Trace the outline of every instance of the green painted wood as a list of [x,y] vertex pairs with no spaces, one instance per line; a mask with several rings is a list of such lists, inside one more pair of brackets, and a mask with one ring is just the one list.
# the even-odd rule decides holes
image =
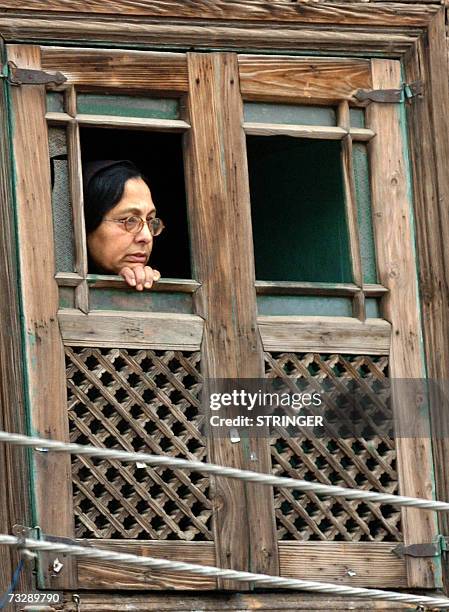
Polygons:
[[56,92],[47,92],[46,97],[46,106],[47,112],[64,112],[65,108],[64,107],[64,97],[62,93]]
[[337,126],[335,109],[331,107],[311,106],[304,106],[273,103],[258,103],[246,102],[244,105],[244,122],[252,122],[282,124],[310,125],[325,126]]
[[167,119],[179,119],[179,101],[176,99],[150,98],[137,96],[113,95],[103,94],[78,94],[77,99],[77,114],[84,114],[109,115],[124,117],[150,118]]
[[285,136],[262,137],[258,136],[247,136],[247,144],[256,273],[257,280],[278,281],[301,281],[343,283],[352,282],[348,236],[346,221],[341,160],[341,143],[336,141],[318,141],[310,139],[297,139]]
[[59,308],[75,308],[75,292],[74,288],[70,287],[59,287]]
[[169,293],[163,292],[163,293],[147,291],[139,292],[134,289],[127,290],[115,289],[99,289],[91,288],[89,291],[89,310],[98,310],[132,311],[145,312],[160,312],[193,314],[192,295],[180,292]]
[[298,315],[313,316],[353,316],[352,309],[352,301],[350,298],[334,297],[310,296],[282,296],[258,295],[257,298],[258,315],[276,316]]
[[350,108],[350,123],[351,127],[365,128],[365,113],[363,109],[355,108]]
[[378,283],[376,267],[374,239],[372,223],[369,166],[367,148],[366,144],[353,142],[353,161],[355,188],[356,194],[359,232],[363,277],[364,283]]

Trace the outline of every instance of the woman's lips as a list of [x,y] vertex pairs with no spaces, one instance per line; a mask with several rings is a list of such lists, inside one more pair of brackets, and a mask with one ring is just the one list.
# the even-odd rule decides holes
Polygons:
[[128,261],[140,263],[146,263],[148,256],[146,255],[141,254],[137,255],[128,255],[126,258]]

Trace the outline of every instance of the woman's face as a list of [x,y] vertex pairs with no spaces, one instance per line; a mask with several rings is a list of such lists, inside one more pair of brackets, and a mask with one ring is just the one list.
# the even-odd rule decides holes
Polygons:
[[102,222],[94,231],[87,235],[87,244],[89,253],[93,262],[101,271],[111,274],[118,274],[123,267],[145,266],[150,256],[153,244],[153,238],[146,222],[139,233],[133,234],[126,231],[123,223],[118,223],[113,221],[121,221],[133,215],[145,219],[156,216],[156,210],[152,200],[151,193],[146,183],[140,178],[133,178],[126,181],[122,198],[113,208],[109,210]]

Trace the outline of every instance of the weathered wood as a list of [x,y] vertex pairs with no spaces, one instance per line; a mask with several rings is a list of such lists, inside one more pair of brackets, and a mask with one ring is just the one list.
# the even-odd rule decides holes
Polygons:
[[149,23],[121,20],[104,16],[101,21],[64,17],[56,18],[20,16],[0,16],[0,33],[6,41],[15,40],[18,36],[29,41],[76,41],[80,44],[91,42],[106,44],[141,44],[159,46],[163,40],[165,46],[172,49],[199,48],[215,48],[219,46],[223,48],[239,50],[243,48],[263,51],[271,50],[297,52],[298,48],[330,53],[336,51],[386,53],[390,56],[401,56],[415,43],[421,32],[407,28],[386,33],[384,28],[364,27],[350,30],[345,27],[318,28],[290,25],[286,28],[273,25],[258,26],[253,25],[249,28],[237,23],[231,26],[215,23],[208,25],[162,23]]
[[324,102],[330,103],[344,99],[348,100],[353,99],[354,94],[358,89],[371,89],[371,80],[369,60],[357,59],[303,58],[268,56],[239,55],[239,70],[242,95],[245,100],[272,100],[278,102],[293,102],[298,103],[306,101]]
[[[354,25],[383,25],[424,26],[438,8],[431,6],[407,6],[408,11],[401,11],[400,4],[391,5],[387,2],[379,3],[373,7],[355,3],[327,3],[313,4],[299,3],[295,6],[287,2],[235,1],[217,0],[212,4],[206,0],[193,0],[187,4],[181,0],[157,0],[143,4],[137,0],[114,0],[105,5],[101,0],[65,0],[63,4],[55,0],[48,2],[44,0],[32,0],[26,4],[27,12],[38,11],[52,12],[92,13],[146,17],[155,17],[173,19],[213,19],[237,21],[246,20],[265,22],[292,22],[304,24],[308,23]],[[1,0],[0,9],[24,9],[20,0]]]
[[[390,290],[383,302],[383,315],[392,324],[390,368],[391,379],[412,378],[425,378],[421,349],[421,331],[417,289],[416,266],[413,245],[412,221],[410,217],[410,202],[407,189],[406,162],[398,107],[394,105],[372,103],[367,109],[367,123],[378,135],[369,143],[372,190],[372,207],[378,271],[380,282]],[[397,437],[396,441],[398,456],[398,468],[401,494],[405,495],[432,498],[432,459],[430,439],[427,429],[426,416],[417,404],[394,394],[394,415],[398,423],[403,425],[411,421],[422,425],[422,433],[416,438]],[[432,541],[437,532],[435,517],[419,509],[403,509],[403,529],[405,545]],[[439,586],[438,571],[432,559],[407,557],[408,583],[410,587],[428,587]],[[400,62],[386,60],[372,60],[373,87],[378,89],[399,87],[401,82]]]
[[374,131],[361,128],[344,129],[340,127],[300,125],[272,124],[257,122],[245,122],[243,125],[244,130],[247,135],[270,136],[281,135],[302,138],[333,140],[344,140],[349,134],[354,140],[361,141],[368,141],[375,136]]
[[[116,563],[97,562],[88,559],[79,561],[78,568],[79,588],[109,589],[168,590],[176,589],[189,590],[211,590],[216,588],[216,578],[163,570],[153,570],[149,568],[133,568],[128,565]],[[215,547],[212,542],[140,541],[134,541],[100,540],[82,540],[93,546],[125,553],[156,557],[172,560],[203,565],[215,565]]]
[[[195,293],[201,285],[198,281],[192,280],[162,278],[153,284],[151,291],[154,292],[168,292]],[[118,276],[95,275],[90,275],[88,278],[89,287],[94,288],[113,288],[129,290],[129,286],[122,277]]]
[[[353,163],[353,156],[352,139],[349,133],[350,121],[350,111],[348,101],[341,101],[338,107],[338,124],[346,133],[342,142],[341,157],[343,172],[343,179],[345,198],[345,208],[351,260],[352,281],[361,289],[363,284],[363,275],[359,232],[359,228],[355,187]],[[355,294],[353,302],[353,315],[363,322],[366,318],[365,298],[362,290]]]
[[[6,89],[4,85],[0,87],[0,275],[2,290],[0,294],[0,426],[3,430],[22,433],[26,433],[25,402],[23,394],[23,363],[19,357],[22,352],[17,271],[17,254],[16,250],[17,242],[14,227],[14,198],[13,200],[11,157],[6,95]],[[11,529],[14,524],[30,525],[29,477],[27,455],[25,450],[4,443],[0,449],[0,485],[2,489],[0,505],[0,529],[2,533],[11,533]],[[8,547],[3,547],[0,556],[0,592],[5,593],[10,583],[13,572],[19,560],[19,554]],[[32,572],[25,570],[21,575],[17,590],[28,593],[32,587]],[[2,62],[6,61],[4,46],[0,42],[0,55]]]
[[[344,611],[355,610],[366,612],[373,612],[379,610],[387,610],[391,612],[410,610],[410,604],[403,604],[372,600],[343,598],[335,595],[323,595],[316,593],[292,593],[284,590],[273,593],[221,593],[205,595],[185,594],[150,593],[143,595],[123,595],[78,593],[80,599],[83,612],[119,612],[130,609],[134,612],[192,612],[192,610],[200,610],[206,612],[217,612],[226,611],[243,612],[254,611],[279,612],[286,611],[295,612],[299,610],[310,611],[319,610],[323,611],[336,610]],[[69,612],[78,612],[75,603],[70,602],[70,594],[65,609]]]
[[163,53],[125,50],[48,47],[42,47],[42,66],[44,70],[54,71],[58,70],[66,76],[67,81],[63,86],[76,85],[80,91],[86,88],[129,89],[136,92],[152,90],[183,92],[187,91],[187,69],[185,55],[180,53]]
[[[88,271],[87,248],[84,214],[83,182],[79,125],[75,123],[70,123],[67,128],[67,144],[70,198],[72,210],[74,239],[75,271],[85,279]],[[89,296],[87,282],[84,280],[76,286],[75,295],[75,306],[85,313],[89,311]],[[77,109],[76,90],[72,85],[65,94],[68,114],[72,117],[76,116]]]
[[[298,282],[292,281],[255,281],[256,295],[305,295],[328,296],[354,296],[360,289],[357,285],[349,283],[336,284],[332,283]],[[380,297],[389,291],[381,285],[373,284],[365,284],[362,289],[366,296],[373,297]]]
[[[409,132],[413,173],[413,184],[420,292],[427,372],[430,379],[444,381],[449,379],[449,355],[447,348],[449,333],[449,261],[447,245],[447,237],[449,229],[447,216],[449,187],[449,178],[446,160],[449,155],[447,134],[449,133],[448,117],[444,110],[449,105],[448,98],[447,59],[444,52],[446,35],[443,15],[438,15],[431,23],[427,36],[422,38],[404,60],[405,78],[410,82],[421,79],[426,83],[426,95],[415,100],[408,110]],[[430,402],[436,497],[440,499],[448,497],[449,475],[449,440],[441,438],[440,420],[442,416],[439,402]],[[449,533],[449,518],[445,513],[438,517],[441,533]],[[449,594],[449,567],[447,563],[443,565],[446,590]]]
[[75,346],[86,346],[128,348],[152,348],[164,350],[199,350],[203,331],[203,322],[201,318],[195,315],[183,314],[99,311],[91,312],[87,315],[76,310],[64,309],[58,312],[58,319],[64,344]]
[[117,117],[112,116],[94,115],[80,114],[76,116],[76,121],[69,114],[57,112],[47,112],[46,118],[50,125],[74,125],[75,123],[79,125],[92,125],[96,127],[113,127],[144,130],[155,130],[165,132],[173,132],[177,133],[185,131],[191,127],[187,122],[180,120],[170,120],[147,118]]
[[[254,269],[245,140],[242,128],[243,108],[239,89],[237,59],[234,54],[188,54],[189,79],[190,83],[189,110],[192,129],[188,134],[186,176],[189,199],[195,274],[202,286],[195,295],[197,311],[205,320],[202,364],[207,378],[258,378],[264,375],[262,346],[256,330],[256,304],[254,288]],[[219,566],[278,574],[278,562],[272,493],[259,487],[217,477],[215,495],[216,505],[215,528],[217,562]],[[214,438],[209,447],[211,460],[217,463],[266,471],[271,465],[267,441],[254,440],[246,455],[241,443],[233,444],[230,439]],[[257,456],[257,461],[249,461],[252,452]],[[236,586],[225,582],[224,587]]]
[[[69,437],[65,406],[66,401],[64,355],[57,319],[58,289],[54,277],[54,260],[47,127],[45,121],[45,90],[42,85],[11,88],[11,98],[14,117],[13,143],[16,173],[20,178],[16,185],[21,290],[25,331],[25,351],[31,431],[43,437],[67,441]],[[35,478],[33,483],[36,502],[36,512],[38,523],[45,532],[69,537],[73,532],[73,513],[71,501],[71,476],[70,457],[36,452],[33,457]],[[40,69],[40,47],[8,45],[8,59],[25,68]],[[58,577],[51,578],[44,565],[43,570],[45,583],[52,588],[70,587],[73,579],[73,563],[65,558],[63,570]]]
[[392,552],[397,543],[381,542],[313,542],[280,541],[279,545],[280,567],[281,575],[285,577],[305,579],[342,584],[375,588],[391,588],[398,589],[407,587],[406,563]]
[[380,319],[367,319],[364,323],[352,317],[272,316],[258,316],[258,324],[265,351],[293,351],[328,352],[376,355],[384,355],[389,354],[391,329],[388,322]]

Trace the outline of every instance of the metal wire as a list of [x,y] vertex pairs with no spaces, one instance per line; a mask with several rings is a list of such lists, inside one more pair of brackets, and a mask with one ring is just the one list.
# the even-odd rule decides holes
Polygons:
[[202,472],[254,483],[313,492],[317,494],[382,503],[391,504],[398,506],[413,507],[437,511],[449,512],[449,503],[445,502],[376,492],[315,483],[303,480],[277,476],[201,462],[176,458],[169,456],[130,452],[62,442],[53,440],[0,431],[0,442],[21,446],[34,448],[39,451],[65,452],[75,455],[84,455],[127,462],[139,462],[154,466],[163,466]]
[[20,545],[29,550],[47,552],[62,553],[73,556],[112,562],[123,563],[128,565],[196,574],[204,576],[208,576],[272,587],[279,587],[346,596],[415,604],[419,606],[430,606],[434,608],[449,609],[449,599],[444,597],[440,598],[374,589],[360,588],[306,580],[279,577],[254,573],[188,563],[110,551],[89,546],[80,546],[42,540],[27,539],[23,540],[13,536],[0,534],[0,544],[15,546]]

